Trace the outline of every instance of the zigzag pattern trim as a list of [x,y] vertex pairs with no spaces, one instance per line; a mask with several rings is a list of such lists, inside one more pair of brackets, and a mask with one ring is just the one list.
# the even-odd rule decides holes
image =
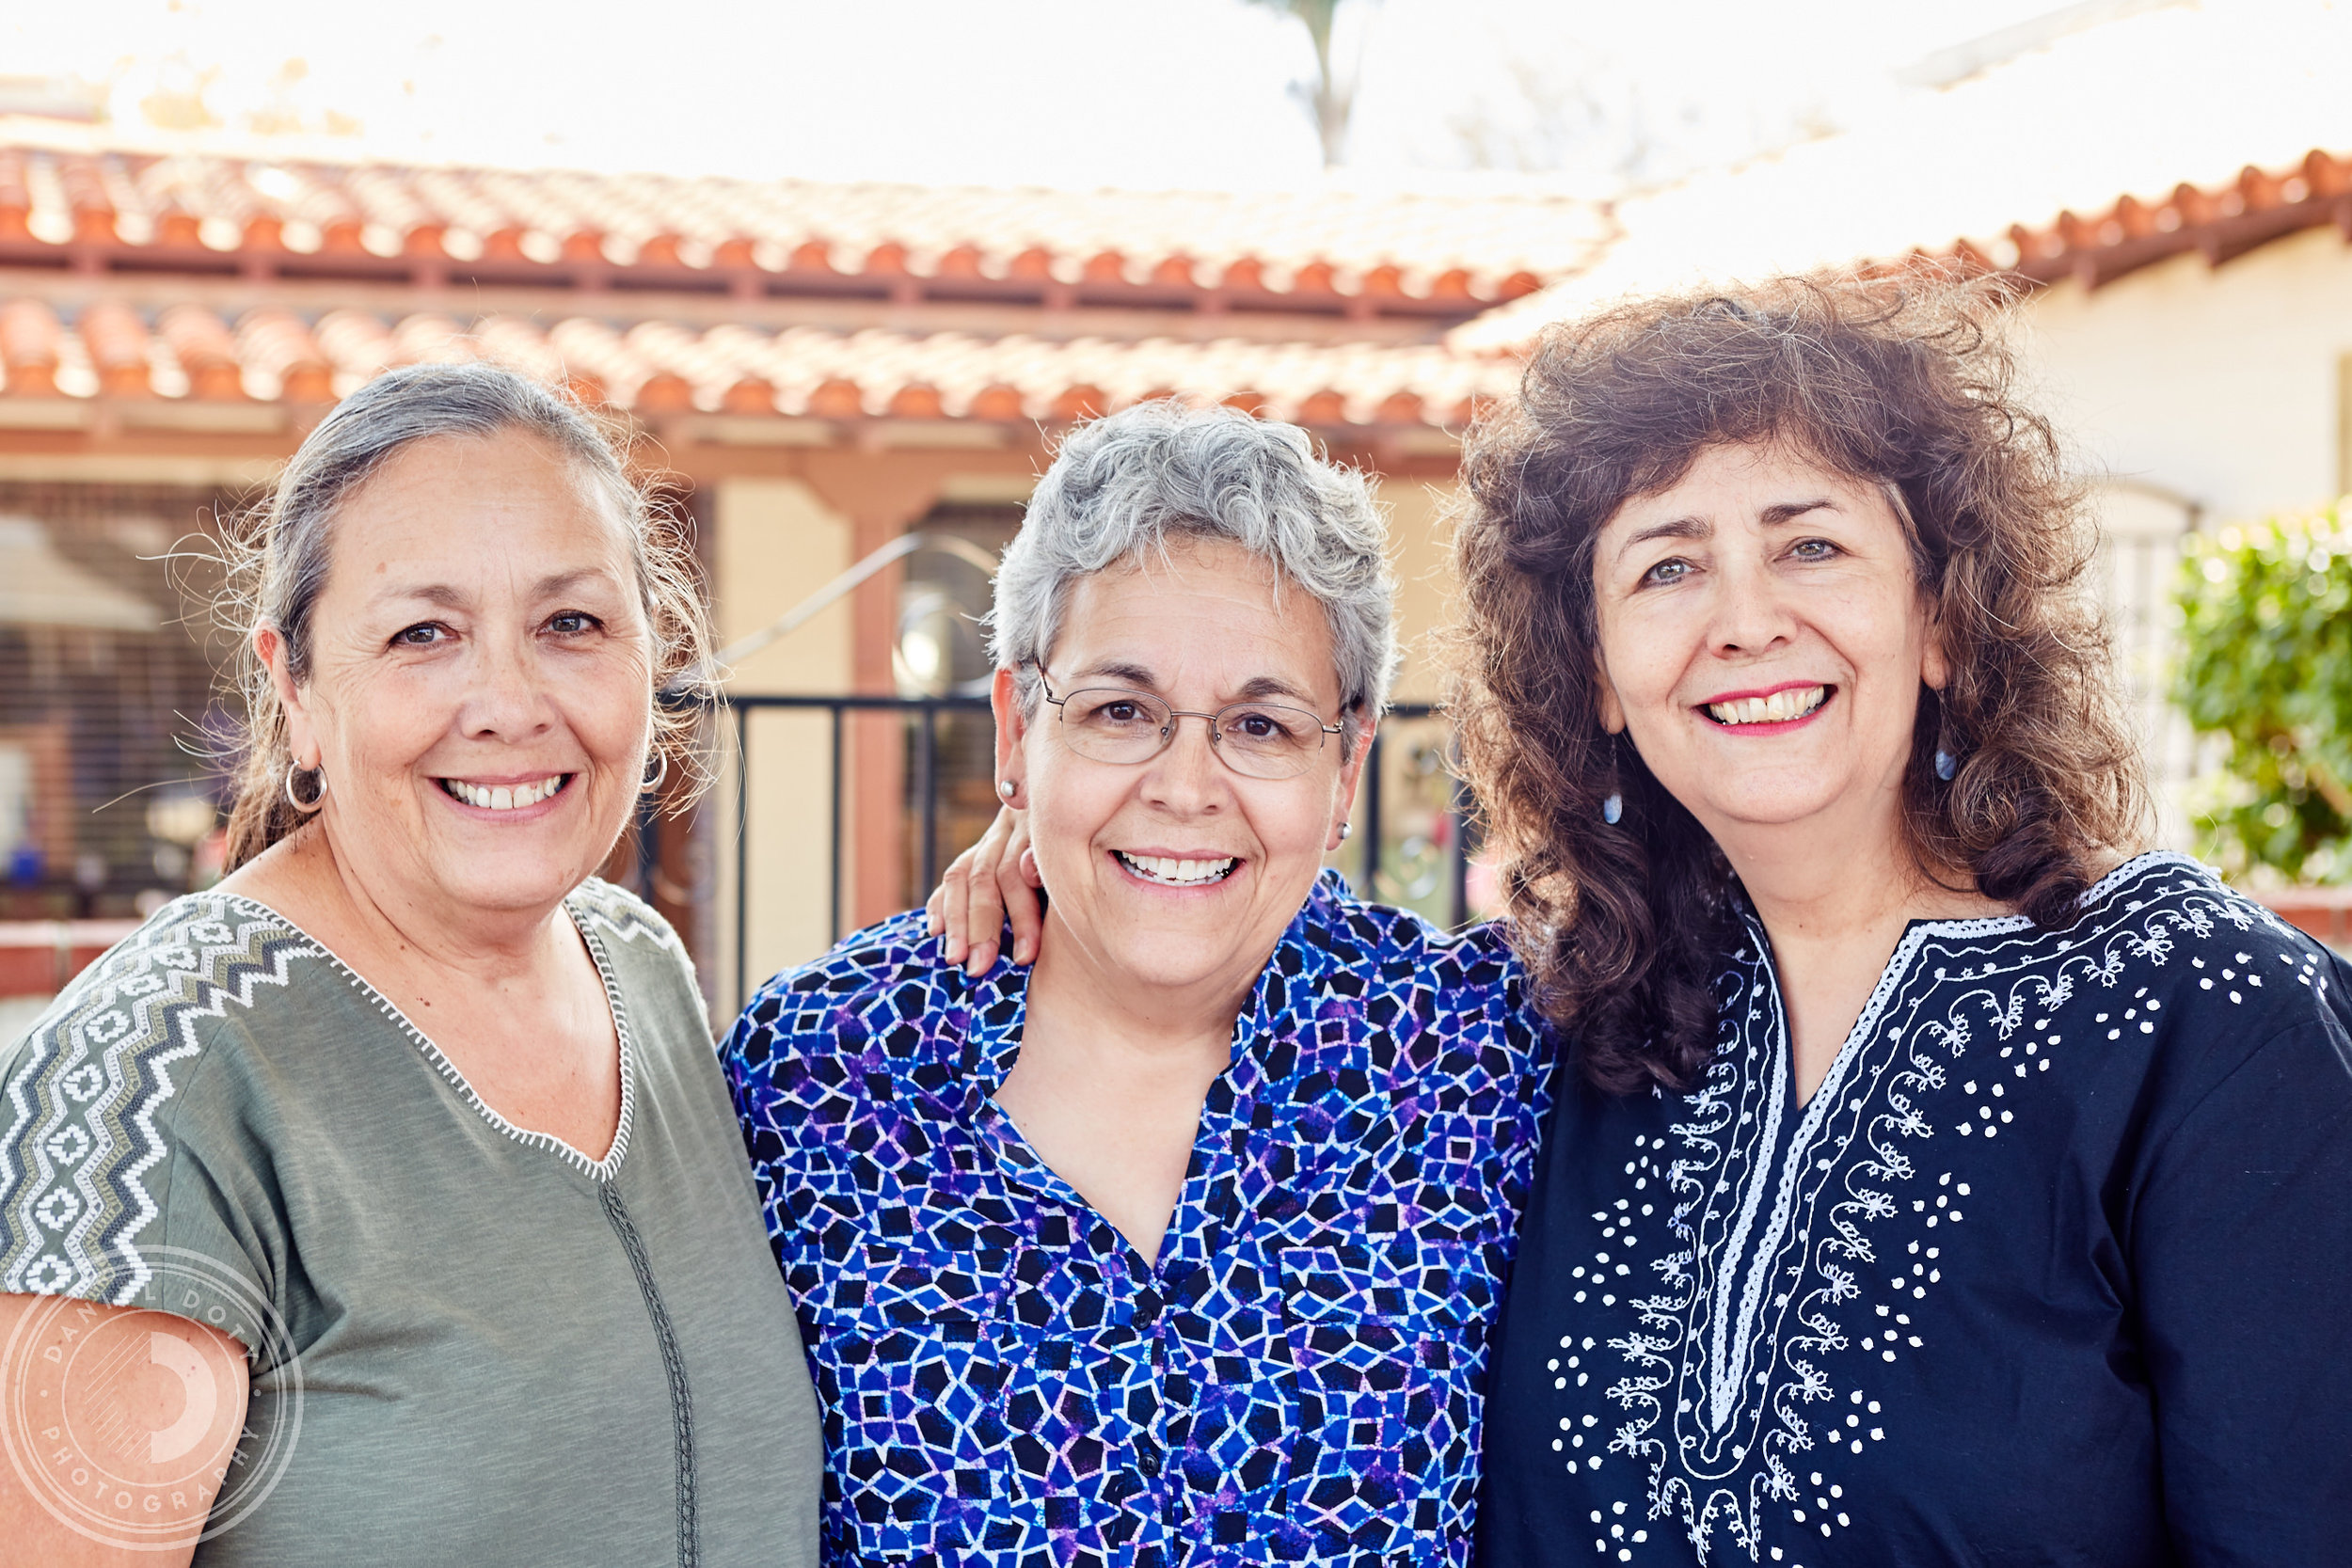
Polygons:
[[192,895],[170,904],[72,982],[33,1029],[5,1090],[11,1118],[0,1148],[0,1291],[71,1295],[119,1305],[131,1301],[152,1275],[137,1243],[160,1212],[144,1178],[168,1152],[156,1119],[201,1063],[200,1021],[252,1007],[264,987],[285,988],[298,960],[325,956],[316,945],[262,907],[217,895]]

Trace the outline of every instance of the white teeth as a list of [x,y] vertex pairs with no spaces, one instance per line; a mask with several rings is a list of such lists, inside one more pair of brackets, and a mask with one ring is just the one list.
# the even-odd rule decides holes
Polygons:
[[1783,689],[1766,697],[1751,697],[1707,705],[1707,711],[1718,721],[1727,725],[1785,721],[1804,717],[1819,707],[1825,700],[1828,689],[1824,686]]
[[532,805],[555,794],[564,786],[567,776],[557,774],[532,784],[491,787],[473,784],[458,780],[442,780],[443,787],[457,800],[481,809],[505,811]]
[[1237,859],[1203,860],[1153,856],[1138,856],[1120,851],[1117,854],[1124,866],[1143,879],[1167,885],[1197,885],[1220,879],[1231,873],[1238,863]]

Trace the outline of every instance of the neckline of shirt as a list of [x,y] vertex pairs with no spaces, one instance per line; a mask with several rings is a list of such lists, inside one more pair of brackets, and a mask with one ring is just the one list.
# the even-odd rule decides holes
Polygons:
[[[1913,919],[1907,922],[1871,992],[1820,1083],[1800,1109],[1801,1117],[1838,1089],[1859,1046],[1876,1034],[1886,1002],[1907,975],[1919,949],[1932,937],[1966,938],[2023,932],[2036,927],[2028,915],[2007,915]],[[1772,1008],[1771,1025],[1779,1040],[1781,1076],[1793,1090],[1794,1061],[1788,1050],[1778,975],[1767,931],[1754,910],[1742,898],[1740,911]],[[2149,850],[2120,863],[2079,895],[2076,907],[2088,913],[2127,883],[2169,865],[2204,871],[2195,858],[2171,850]]]
[[399,1006],[327,946],[278,910],[248,895],[215,893],[198,895],[245,907],[273,920],[313,950],[380,1012],[406,1035],[439,1078],[481,1118],[504,1136],[522,1145],[548,1152],[593,1181],[608,1184],[617,1174],[629,1147],[634,1117],[633,1036],[623,998],[605,946],[575,903],[582,890],[575,889],[561,904],[581,939],[597,972],[615,1027],[622,1105],[612,1143],[600,1161],[556,1135],[518,1126],[489,1105],[444,1052]]
[[[991,1104],[1009,1071],[1026,1022],[1030,967],[1014,965],[1001,956],[993,968],[972,982],[966,1004],[972,1021],[965,1037],[967,1075],[979,1090],[982,1101]],[[1318,979],[1332,960],[1327,948],[1307,940],[1307,931],[1316,920],[1327,920],[1340,893],[1331,885],[1336,874],[1327,868],[1317,879],[1298,911],[1279,934],[1234,1022],[1233,1039],[1237,1049],[1253,1042],[1270,1027],[1271,1014],[1267,997],[1278,969],[1278,960],[1286,948],[1297,950],[1302,959],[1295,978],[1303,982]],[[1010,1002],[1011,1009],[1001,1022],[990,1022],[987,1015],[998,1002]]]
[[[1836,1108],[1857,1064],[1883,1027],[1885,1007],[1910,975],[1919,952],[1934,937],[1967,939],[2033,930],[2033,920],[2022,914],[1911,920],[1905,927],[1860,1013],[1813,1093],[1800,1104],[1795,1101],[1794,1064],[1778,975],[1767,932],[1752,908],[1742,908],[1742,917],[1756,949],[1756,964],[1765,995],[1772,1077],[1768,1091],[1768,1114],[1759,1147],[1766,1162],[1787,1167],[1774,1173],[1762,1164],[1751,1172],[1730,1252],[1748,1265],[1719,1279],[1709,1393],[1714,1424],[1720,1426],[1737,1392],[1724,1379],[1735,1375],[1734,1359],[1725,1355],[1726,1337],[1745,1344],[1767,1287],[1761,1271],[1789,1222],[1794,1170],[1817,1142],[1821,1124]],[[2153,850],[2132,857],[2102,877],[2078,897],[2078,907],[2088,914],[2126,884],[2170,865],[2203,870],[2199,862],[2174,851]],[[1744,1241],[1756,1222],[1769,1183],[1773,1207],[1764,1223],[1764,1242],[1750,1254]],[[1783,1145],[1780,1125],[1790,1109],[1798,1119]]]
[[[1075,1207],[1107,1226],[1110,1222],[1034,1148],[995,1098],[1009,1069],[1026,1022],[1029,969],[1003,961],[974,983],[965,1044],[968,1079],[979,1092],[970,1121],[998,1148],[1005,1173],[1051,1201]],[[1327,869],[1320,875],[1267,958],[1233,1025],[1233,1055],[1216,1080],[1233,1094],[1232,1073],[1247,1060],[1265,1071],[1252,1048],[1270,1032],[1273,1022],[1267,995],[1286,947],[1302,956],[1295,978],[1311,982],[1328,967],[1329,950],[1305,939],[1311,923],[1327,917],[1340,895]],[[1213,1083],[1195,1132],[1192,1159],[1200,1168],[1189,1166],[1160,1249],[1148,1264],[1133,1243],[1121,1235],[1121,1244],[1138,1279],[1159,1278],[1177,1261],[1192,1266],[1184,1241],[1216,1222],[1214,1190],[1225,1142],[1208,1132],[1209,1108],[1217,1095]],[[987,1017],[998,1001],[1010,1001],[1010,1010],[1000,1022]]]

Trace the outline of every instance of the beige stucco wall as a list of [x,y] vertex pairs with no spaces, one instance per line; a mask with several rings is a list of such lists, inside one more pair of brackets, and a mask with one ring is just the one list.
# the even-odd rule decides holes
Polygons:
[[[1376,887],[1367,888],[1362,876],[1367,823],[1362,792],[1359,796],[1354,837],[1327,860],[1345,874],[1360,894],[1412,904],[1440,918],[1449,905],[1443,846],[1434,841],[1449,793],[1442,774],[1437,770],[1446,739],[1441,721],[1391,718],[1384,723],[1382,876]],[[1450,510],[1459,486],[1406,477],[1378,481],[1376,495],[1389,513],[1394,570],[1398,580],[1397,628],[1403,657],[1391,695],[1398,704],[1435,703],[1444,695],[1444,671],[1431,634],[1452,622],[1454,580],[1450,560]]]
[[[727,767],[709,811],[717,883],[714,981],[721,1013],[732,1011],[751,984],[822,952],[830,942],[828,806],[832,763],[829,721],[824,714],[765,710],[747,713],[752,793],[745,816],[751,863],[745,961],[739,961],[736,945],[737,770]],[[715,485],[714,606],[723,645],[756,631],[815,593],[850,563],[851,525],[798,481],[733,479]],[[740,693],[834,693],[850,689],[852,620],[846,600],[737,666],[729,689]]]
[[1399,590],[1397,607],[1398,628],[1403,658],[1392,696],[1399,702],[1435,702],[1442,695],[1442,674],[1430,634],[1450,621],[1454,578],[1451,565],[1447,516],[1459,485],[1395,478],[1379,483],[1377,497],[1389,511]]
[[2294,235],[2212,268],[2199,256],[2181,256],[2090,291],[2072,281],[2036,294],[2026,311],[2024,343],[2042,404],[2055,415],[2082,471],[2093,480],[2105,536],[2100,575],[2135,712],[2154,769],[2162,841],[2191,847],[2192,820],[2210,764],[2164,696],[2177,639],[2169,607],[2182,530],[2323,504],[2334,496],[2344,472],[2343,362],[2352,352],[2352,246],[2332,227]]
[[2178,257],[2090,292],[2072,282],[2046,290],[2030,306],[2031,350],[2051,404],[2080,447],[2112,476],[2162,485],[2203,505],[2209,522],[2324,503],[2339,483],[2339,366],[2352,347],[2352,248],[2333,228],[2290,236],[2214,268],[2196,256]]

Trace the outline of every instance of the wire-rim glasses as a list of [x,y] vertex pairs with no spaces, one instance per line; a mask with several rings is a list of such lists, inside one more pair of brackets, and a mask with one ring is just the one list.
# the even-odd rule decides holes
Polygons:
[[1057,707],[1062,741],[1075,755],[1113,765],[1136,765],[1157,756],[1172,743],[1179,720],[1195,717],[1206,721],[1213,752],[1227,768],[1244,776],[1264,781],[1298,777],[1313,765],[1328,736],[1343,734],[1343,725],[1324,723],[1318,714],[1293,705],[1259,701],[1235,702],[1210,713],[1178,710],[1153,694],[1120,688],[1084,688],[1056,696],[1041,666],[1037,672],[1047,702]]

